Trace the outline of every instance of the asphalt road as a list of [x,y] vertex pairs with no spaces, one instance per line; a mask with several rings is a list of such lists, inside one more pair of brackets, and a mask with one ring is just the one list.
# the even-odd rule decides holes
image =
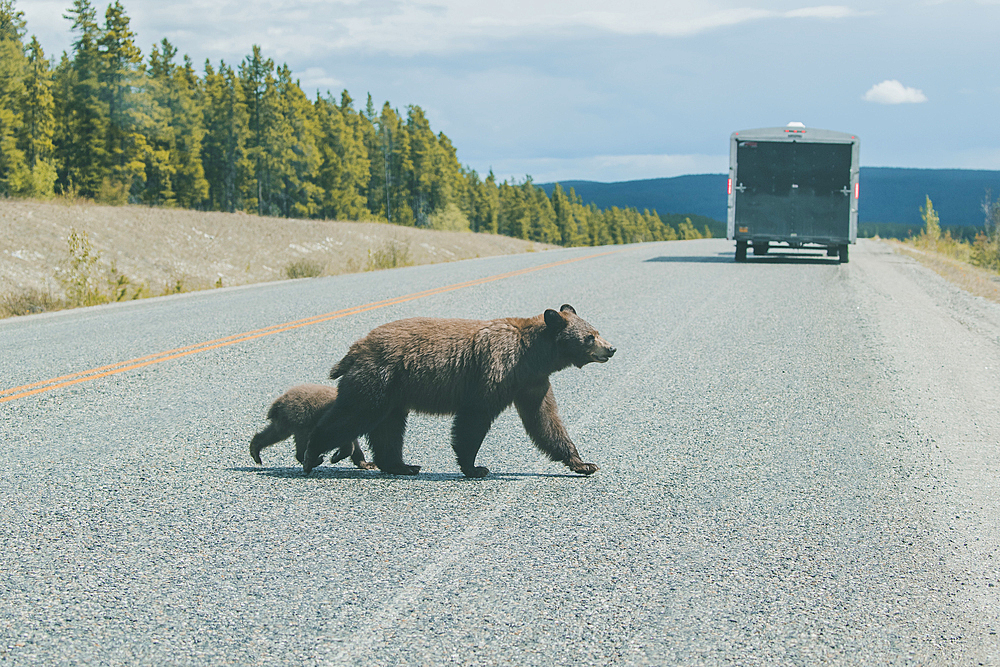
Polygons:
[[[0,563],[0,663],[18,665],[627,665],[1000,664],[1000,307],[966,295],[875,240],[858,243],[847,265],[816,256],[754,258],[736,265],[731,242],[708,240],[556,251],[204,292],[0,322]],[[424,415],[411,419],[404,454],[423,471],[412,479],[328,464],[303,477],[290,441],[264,451],[264,466],[253,467],[247,449],[272,400],[294,383],[320,382],[352,342],[380,323],[413,315],[483,318],[536,314],[569,302],[619,350],[611,362],[562,371],[551,378],[562,417],[584,460],[601,466],[594,477],[579,477],[535,452],[512,410],[495,422],[478,459],[493,472],[481,481],[462,478],[448,444],[449,420]]]

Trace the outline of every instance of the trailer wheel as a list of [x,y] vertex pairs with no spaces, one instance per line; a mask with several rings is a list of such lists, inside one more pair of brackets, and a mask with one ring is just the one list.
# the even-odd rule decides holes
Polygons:
[[845,244],[839,247],[839,263],[849,263],[849,246]]
[[747,241],[737,241],[735,256],[735,262],[745,262],[747,257]]

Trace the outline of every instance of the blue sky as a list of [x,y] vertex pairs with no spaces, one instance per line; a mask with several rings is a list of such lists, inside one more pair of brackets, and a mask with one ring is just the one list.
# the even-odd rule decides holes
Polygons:
[[[258,43],[266,56],[290,66],[308,94],[347,89],[361,107],[370,91],[378,107],[386,100],[402,111],[409,103],[423,106],[435,130],[445,132],[457,147],[459,160],[485,174],[491,167],[500,178],[532,176],[536,182],[575,180],[615,181],[727,171],[730,132],[802,121],[805,125],[859,134],[863,166],[1000,169],[1000,49],[1000,0],[869,1],[834,5],[772,0],[616,0],[516,0],[505,2],[470,0],[264,0],[182,1],[122,0],[144,53],[165,36],[201,68],[206,58],[236,64]],[[49,56],[70,48],[70,22],[62,18],[72,0],[16,0]],[[103,17],[108,0],[94,2]]]

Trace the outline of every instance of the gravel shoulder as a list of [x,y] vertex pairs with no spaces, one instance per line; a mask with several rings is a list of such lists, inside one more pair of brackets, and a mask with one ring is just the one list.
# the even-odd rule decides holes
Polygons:
[[929,477],[919,482],[931,498],[932,514],[951,577],[953,594],[966,600],[983,626],[969,629],[982,639],[981,654],[971,656],[992,665],[1000,662],[1000,439],[1000,305],[986,297],[974,295],[912,257],[894,252],[895,244],[864,241],[865,252],[851,256],[859,305],[875,326],[877,342],[892,370],[895,396],[906,407],[912,432],[906,437],[922,445],[928,459]]

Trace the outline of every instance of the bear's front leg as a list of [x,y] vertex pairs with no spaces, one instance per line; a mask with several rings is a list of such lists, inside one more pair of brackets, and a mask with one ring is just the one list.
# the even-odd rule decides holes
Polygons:
[[576,473],[590,475],[598,471],[598,466],[582,461],[576,448],[569,436],[559,417],[550,382],[546,382],[523,390],[515,400],[515,405],[525,428],[535,445],[553,461],[560,461]]

